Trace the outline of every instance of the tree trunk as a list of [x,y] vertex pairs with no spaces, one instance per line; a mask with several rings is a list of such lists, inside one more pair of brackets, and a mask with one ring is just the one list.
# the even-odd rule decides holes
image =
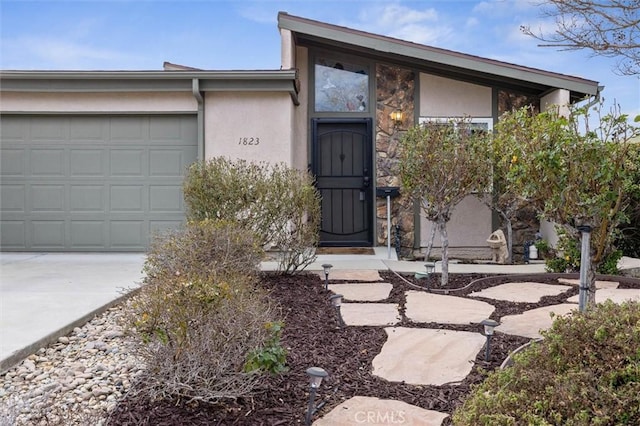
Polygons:
[[507,242],[508,256],[507,263],[512,265],[513,261],[513,232],[512,223],[510,219],[505,217],[505,220],[507,228]]
[[432,222],[432,224],[430,234],[428,241],[428,243],[425,254],[425,261],[429,261],[429,258],[431,254],[431,251],[433,247],[434,237],[435,239],[436,228],[438,227],[438,223]]
[[446,225],[446,221],[440,218],[439,218],[437,223],[440,231],[441,240],[442,244],[442,263],[441,282],[441,286],[444,287],[448,282],[448,245],[449,245]]
[[587,273],[587,281],[589,285],[589,289],[587,295],[586,304],[586,308],[590,309],[594,307],[596,303],[596,274],[597,266],[592,262],[589,267]]

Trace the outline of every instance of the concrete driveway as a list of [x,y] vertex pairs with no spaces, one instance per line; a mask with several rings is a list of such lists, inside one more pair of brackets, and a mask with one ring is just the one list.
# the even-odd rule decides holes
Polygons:
[[71,330],[76,326],[84,323],[107,305],[116,303],[125,292],[138,286],[143,278],[142,269],[145,258],[144,253],[128,254],[11,253],[0,253],[0,371],[3,371],[17,361],[53,340]]

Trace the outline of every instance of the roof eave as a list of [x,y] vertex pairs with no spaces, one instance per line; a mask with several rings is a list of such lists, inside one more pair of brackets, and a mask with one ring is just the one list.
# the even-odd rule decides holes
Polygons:
[[595,95],[598,90],[598,82],[585,79],[522,66],[431,47],[378,35],[336,26],[280,13],[278,17],[279,27],[301,34],[342,44],[356,46],[384,54],[397,55],[409,58],[414,61],[423,61],[440,64],[454,68],[471,70],[476,73],[480,73],[506,79],[515,80],[568,90],[578,95]]

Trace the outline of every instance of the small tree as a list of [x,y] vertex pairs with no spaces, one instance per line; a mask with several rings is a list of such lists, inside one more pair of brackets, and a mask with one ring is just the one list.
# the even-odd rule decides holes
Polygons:
[[487,153],[487,132],[474,131],[469,118],[458,118],[445,123],[429,122],[410,128],[400,141],[400,175],[403,187],[417,199],[425,216],[437,226],[442,241],[442,270],[441,285],[446,285],[448,281],[448,245],[447,224],[456,205],[466,197],[475,191],[483,191],[489,186],[491,166],[491,161]]
[[614,57],[618,59],[617,70],[624,75],[637,75],[640,71],[640,3],[635,0],[545,0],[542,4],[548,6],[542,9],[545,16],[555,19],[556,27],[555,31],[550,34],[541,30],[537,31],[533,30],[528,26],[521,26],[522,31],[526,34],[534,37],[547,44],[541,46],[556,47],[568,50],[587,49],[592,51],[594,55],[599,55],[607,57]]
[[555,109],[534,116],[530,110],[522,109],[505,115],[502,119],[504,125],[497,128],[496,138],[512,144],[513,159],[507,178],[512,191],[519,193],[545,218],[567,228],[570,234],[578,236],[578,226],[587,225],[592,228],[591,249],[591,266],[588,277],[590,285],[588,304],[595,304],[595,271],[599,265],[613,249],[613,238],[618,225],[625,220],[624,209],[628,194],[634,184],[634,174],[640,160],[629,148],[628,140],[639,133],[637,129],[629,125],[627,117],[614,111],[602,117],[598,108],[598,128],[591,129],[589,123],[589,111],[585,108],[572,109],[569,118],[561,117]]

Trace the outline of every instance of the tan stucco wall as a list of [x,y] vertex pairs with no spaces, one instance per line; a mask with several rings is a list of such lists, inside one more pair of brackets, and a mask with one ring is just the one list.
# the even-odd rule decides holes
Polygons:
[[[244,159],[248,161],[264,161],[274,163],[283,162],[292,165],[292,151],[291,147],[293,136],[292,123],[294,106],[288,93],[258,92],[254,93],[232,92],[207,92],[205,96],[205,158],[211,158],[217,156],[223,156],[234,159]],[[244,138],[254,138],[253,145],[243,145]],[[260,143],[255,145],[257,137]]]
[[293,120],[292,165],[301,170],[307,170],[310,161],[309,148],[309,125],[308,115],[309,93],[309,84],[308,49],[299,46],[296,50],[296,61],[295,66],[298,70],[300,83],[300,89],[298,95],[300,105],[294,107]]
[[560,107],[559,113],[564,116],[569,116],[570,95],[570,91],[563,89],[558,89],[549,93],[541,98],[540,105],[541,111],[545,111],[552,107],[556,106]]
[[475,117],[492,117],[492,88],[486,87],[427,74],[420,73],[420,106],[419,115],[429,117],[451,117],[467,115]]
[[191,92],[176,93],[50,93],[2,92],[0,96],[0,112],[55,113],[59,112],[72,113],[88,113],[117,112],[136,113],[159,112],[197,112],[197,103]]
[[[455,117],[470,116],[474,118],[492,118],[492,88],[421,73],[420,78],[420,107],[419,116],[424,117]],[[492,211],[473,196],[468,196],[454,210],[447,227],[451,255],[455,257],[468,258],[480,258],[491,256],[486,241],[492,231]],[[426,247],[433,223],[429,221],[421,214],[420,221],[420,247]],[[440,237],[437,232],[433,247],[441,247]]]
[[[569,115],[570,95],[570,91],[563,89],[557,89],[542,97],[540,103],[541,111],[546,111],[552,108],[559,107],[559,113],[565,117]],[[543,239],[545,239],[551,246],[556,247],[559,239],[555,228],[556,224],[545,220],[540,221],[540,230]]]
[[[447,226],[450,248],[455,256],[464,257],[475,257],[490,256],[490,251],[486,241],[492,232],[491,210],[474,196],[468,196],[456,207]],[[420,247],[426,247],[431,230],[432,222],[428,221],[421,212]],[[441,247],[440,234],[436,231],[434,242],[434,247]]]
[[281,69],[291,69],[295,68],[296,60],[295,54],[296,52],[292,34],[290,30],[284,29],[280,29],[281,43]]

